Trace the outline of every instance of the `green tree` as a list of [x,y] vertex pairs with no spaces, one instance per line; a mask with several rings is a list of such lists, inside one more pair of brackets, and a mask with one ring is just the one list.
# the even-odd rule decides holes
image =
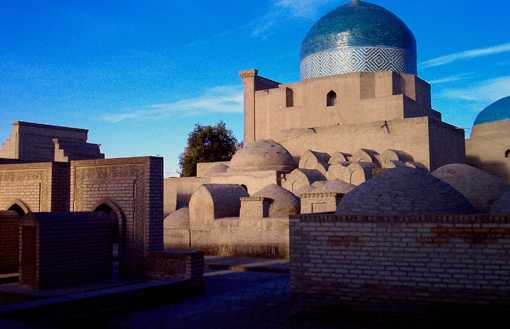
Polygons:
[[203,126],[197,123],[193,130],[188,136],[187,145],[183,154],[180,155],[179,164],[181,177],[191,177],[196,176],[196,172],[197,163],[202,162],[230,161],[237,149],[239,144],[232,131],[227,129],[224,122],[221,122],[213,126]]

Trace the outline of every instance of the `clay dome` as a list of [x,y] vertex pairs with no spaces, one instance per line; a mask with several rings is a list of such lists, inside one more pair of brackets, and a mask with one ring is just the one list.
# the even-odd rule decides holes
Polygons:
[[416,41],[414,35],[404,22],[394,14],[380,6],[362,1],[354,0],[335,9],[320,19],[311,29],[302,44],[301,55],[301,74],[303,79],[307,79],[356,72],[368,72],[391,71],[413,74],[417,73]]
[[493,205],[490,211],[491,213],[498,214],[510,214],[510,190],[509,190],[501,196]]
[[252,196],[266,198],[272,200],[269,209],[269,217],[280,218],[287,217],[292,215],[296,215],[300,213],[300,200],[297,196],[285,189],[276,184],[272,184],[267,186],[263,189]]
[[272,140],[261,140],[247,145],[238,151],[231,160],[230,165],[231,170],[236,171],[251,171],[276,170],[289,172],[296,168],[296,164],[292,156],[284,147]]
[[182,208],[172,213],[164,219],[164,228],[166,229],[177,228],[189,228],[190,222],[190,217],[189,208]]
[[337,214],[384,215],[437,214],[461,214],[472,213],[474,209],[467,199],[452,187],[423,170],[401,167],[400,168],[390,169],[375,177],[346,194],[340,202],[337,209]]
[[218,174],[226,173],[228,171],[229,167],[226,165],[222,163],[214,166],[206,172],[205,176],[212,176]]
[[510,96],[501,99],[497,101],[490,105],[481,112],[477,117],[474,124],[475,126],[477,125],[497,122],[499,121],[510,120]]
[[432,175],[447,183],[467,198],[476,209],[483,212],[487,212],[493,203],[500,198],[502,194],[506,191],[507,187],[503,180],[484,171],[466,164],[449,164],[434,171]]
[[348,183],[341,180],[330,180],[332,181],[327,181],[323,184],[320,185],[315,188],[312,189],[312,193],[329,193],[346,194],[352,191],[356,186]]

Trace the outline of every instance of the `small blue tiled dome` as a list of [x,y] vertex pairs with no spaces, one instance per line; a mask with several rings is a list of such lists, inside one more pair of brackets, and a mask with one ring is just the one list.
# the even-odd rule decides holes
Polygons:
[[510,120],[510,96],[501,99],[492,104],[483,110],[477,117],[474,124],[475,125],[490,123],[499,121]]
[[361,1],[354,0],[337,8],[319,20],[311,29],[302,44],[301,55],[301,76],[305,79],[355,72],[367,72],[392,71],[416,74],[417,70],[416,47],[416,41],[414,35],[404,22],[391,12],[377,5]]

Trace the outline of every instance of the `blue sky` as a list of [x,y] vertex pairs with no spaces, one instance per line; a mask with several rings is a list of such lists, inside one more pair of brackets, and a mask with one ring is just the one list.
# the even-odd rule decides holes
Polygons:
[[[281,82],[299,81],[299,52],[301,41],[315,20],[343,2],[334,0],[216,0],[173,1],[169,0],[80,0],[0,0],[0,140],[6,139],[13,121],[20,120],[88,128],[90,141],[102,144],[102,150],[110,157],[145,155],[165,156],[166,175],[172,175],[177,170],[177,159],[184,147],[187,134],[195,123],[211,124],[224,120],[240,139],[242,135],[242,92],[238,72],[244,69],[257,68],[261,74]],[[470,128],[477,113],[493,101],[510,94],[510,41],[508,17],[510,3],[501,0],[484,3],[472,0],[434,0],[422,1],[378,0],[373,2],[388,8],[404,20],[413,31],[418,41],[419,75],[433,84],[433,106],[444,114],[444,120],[463,128]]]

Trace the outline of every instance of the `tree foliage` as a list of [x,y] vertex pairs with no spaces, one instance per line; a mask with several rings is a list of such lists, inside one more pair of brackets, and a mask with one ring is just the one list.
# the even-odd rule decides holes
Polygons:
[[207,162],[230,161],[239,146],[238,142],[231,130],[228,130],[224,122],[221,122],[213,126],[203,126],[197,123],[193,130],[188,136],[187,145],[179,160],[180,173],[181,177],[192,177],[197,175],[196,167],[198,162]]

